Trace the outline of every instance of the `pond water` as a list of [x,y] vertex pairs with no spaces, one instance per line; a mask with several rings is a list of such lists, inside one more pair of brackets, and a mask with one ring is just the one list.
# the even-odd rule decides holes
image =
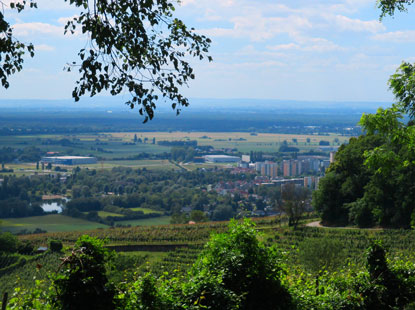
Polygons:
[[42,209],[46,212],[58,211],[56,212],[60,213],[62,212],[62,204],[57,202],[47,202],[49,203],[44,203],[40,205]]

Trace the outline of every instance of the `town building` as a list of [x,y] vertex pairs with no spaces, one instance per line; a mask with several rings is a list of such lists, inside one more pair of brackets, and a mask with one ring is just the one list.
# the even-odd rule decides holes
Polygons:
[[307,176],[309,177],[304,177],[304,186],[305,188],[314,189],[315,183],[315,177],[311,176]]
[[289,160],[284,160],[283,163],[283,176],[286,177],[291,176],[291,161]]
[[269,176],[272,178],[276,178],[278,175],[278,164],[270,161],[267,161],[263,162],[256,162],[255,164],[255,168],[261,175],[265,176]]
[[293,179],[283,179],[273,180],[272,183],[278,186],[278,185],[281,186],[288,184],[293,184],[301,186],[305,185],[304,184],[304,178],[295,178]]
[[251,161],[250,156],[251,155],[242,155],[242,162],[250,163],[249,162]]
[[243,162],[239,162],[238,165],[239,168],[249,169],[249,163],[247,162],[241,161]]

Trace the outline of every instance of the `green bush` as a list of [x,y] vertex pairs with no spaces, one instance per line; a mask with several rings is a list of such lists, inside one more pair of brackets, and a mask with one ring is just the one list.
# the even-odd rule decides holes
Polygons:
[[[257,239],[257,232],[252,221],[247,220],[239,224],[235,221],[231,221],[227,233],[214,235],[208,243],[205,249],[191,270],[191,279],[200,287],[199,292],[192,294],[204,297],[203,305],[210,309],[221,309],[217,304],[217,297],[222,300],[226,297],[229,304],[235,295],[240,301],[239,305],[241,309],[257,309],[268,310],[289,309],[293,307],[290,294],[287,289],[281,282],[280,278],[283,271],[281,257],[276,249],[267,247]],[[199,284],[210,280],[215,278],[219,286],[228,292],[216,295],[216,291],[209,291],[209,287]],[[225,307],[223,309],[234,309]],[[216,290],[218,286],[213,286]]]
[[53,283],[56,293],[52,299],[54,304],[58,309],[67,310],[71,310],[75,309],[80,310],[98,309],[103,310],[111,310],[115,308],[113,301],[115,293],[113,286],[108,283],[105,264],[109,256],[108,251],[104,248],[101,240],[84,235],[78,239],[71,254],[63,259],[63,268],[61,268],[61,272],[56,275]]
[[49,249],[53,252],[61,252],[63,247],[62,241],[58,240],[50,240],[49,243]]
[[19,242],[16,236],[15,236],[8,232],[6,232],[0,234],[0,254],[1,252],[10,253],[14,253],[17,251]]

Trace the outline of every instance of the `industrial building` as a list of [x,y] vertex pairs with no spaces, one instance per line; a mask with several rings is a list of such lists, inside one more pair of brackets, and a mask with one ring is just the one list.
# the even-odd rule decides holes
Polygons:
[[224,155],[205,155],[204,157],[206,162],[219,163],[233,163],[241,161],[241,159],[240,157]]
[[92,164],[96,164],[98,160],[94,157],[90,157],[72,156],[55,156],[53,157],[42,157],[41,162],[46,164],[50,163],[56,165],[73,165]]

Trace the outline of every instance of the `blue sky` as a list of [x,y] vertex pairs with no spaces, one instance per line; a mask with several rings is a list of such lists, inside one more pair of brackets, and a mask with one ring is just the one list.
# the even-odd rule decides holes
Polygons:
[[[286,0],[282,1],[260,0],[182,0],[176,11],[178,17],[212,39],[211,55],[214,59],[213,63],[192,61],[197,78],[181,91],[191,98],[245,98],[336,101],[390,101],[394,99],[387,87],[387,80],[403,60],[415,62],[415,12],[411,9],[408,14],[397,14],[394,19],[387,16],[380,24],[376,0]],[[33,42],[36,49],[36,58],[26,60],[24,70],[10,79],[11,86],[8,90],[0,89],[0,99],[57,99],[70,98],[76,74],[63,72],[64,65],[77,59],[77,51],[85,45],[85,38],[81,36],[63,36],[63,27],[66,20],[79,12],[60,0],[38,0],[38,9],[17,14],[5,8],[5,14],[15,29],[15,36],[25,42]]]

